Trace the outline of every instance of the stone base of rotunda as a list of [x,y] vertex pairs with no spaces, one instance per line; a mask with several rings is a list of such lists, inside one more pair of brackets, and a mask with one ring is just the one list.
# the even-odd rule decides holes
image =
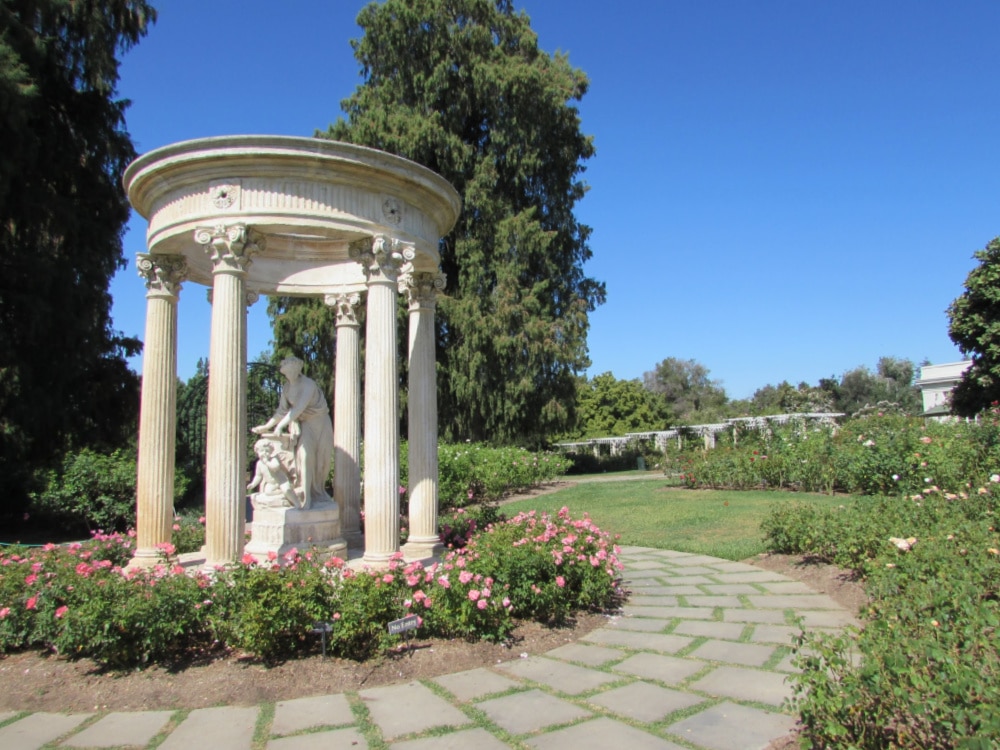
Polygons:
[[280,557],[295,548],[302,554],[315,547],[320,552],[347,558],[347,544],[341,534],[341,527],[338,507],[333,501],[319,504],[305,510],[287,507],[281,508],[259,508],[255,510],[251,527],[251,538],[245,548],[245,552],[261,562],[267,562],[272,553]]

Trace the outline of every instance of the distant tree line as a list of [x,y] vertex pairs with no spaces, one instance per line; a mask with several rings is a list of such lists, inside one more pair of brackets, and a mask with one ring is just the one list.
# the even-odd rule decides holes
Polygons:
[[711,378],[709,369],[695,360],[669,357],[659,363],[641,379],[618,380],[609,372],[577,379],[577,426],[560,437],[567,439],[622,435],[632,432],[657,431],[680,425],[715,423],[727,418],[787,413],[836,412],[852,415],[867,408],[883,408],[913,415],[922,412],[921,392],[914,386],[919,368],[910,360],[887,356],[879,359],[874,370],[859,365],[837,377],[822,378],[815,386],[804,382],[794,385],[786,381],[761,387],[748,399],[730,400],[720,381]]

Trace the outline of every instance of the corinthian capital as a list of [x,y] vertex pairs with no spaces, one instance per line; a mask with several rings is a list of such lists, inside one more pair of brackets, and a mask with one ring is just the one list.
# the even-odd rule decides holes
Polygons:
[[227,225],[221,224],[210,227],[200,227],[195,230],[195,241],[204,246],[212,261],[215,273],[245,273],[252,262],[252,255],[264,251],[266,239],[243,223]]
[[437,293],[445,289],[446,279],[444,273],[418,272],[408,272],[401,276],[399,282],[399,290],[406,295],[410,310],[424,308],[433,308],[436,304]]
[[324,301],[327,306],[334,308],[336,317],[336,326],[358,326],[357,311],[361,298],[359,293],[343,293],[341,294],[329,294],[324,296]]
[[404,243],[397,239],[382,235],[376,235],[370,239],[359,240],[350,244],[349,249],[350,257],[361,263],[368,282],[381,281],[396,283],[401,269],[405,262],[413,259],[415,252],[412,246]]
[[137,253],[137,269],[140,276],[144,279],[148,297],[164,297],[176,300],[187,271],[187,264],[183,256],[176,255]]

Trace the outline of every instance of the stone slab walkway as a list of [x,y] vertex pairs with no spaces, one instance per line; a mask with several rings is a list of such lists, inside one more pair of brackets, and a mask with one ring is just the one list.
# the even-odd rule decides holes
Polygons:
[[516,747],[546,750],[582,750],[627,747],[633,750],[755,750],[793,729],[796,720],[782,704],[792,691],[786,679],[792,669],[789,657],[798,617],[811,629],[837,629],[855,620],[832,600],[778,574],[714,557],[634,547],[621,550],[631,596],[622,613],[578,642],[535,656],[419,682],[250,707],[238,706],[186,711],[106,712],[102,714],[0,713],[0,748],[7,750],[53,750],[57,748],[179,748],[210,747],[214,750],[286,750],[390,748],[394,750],[460,750]]

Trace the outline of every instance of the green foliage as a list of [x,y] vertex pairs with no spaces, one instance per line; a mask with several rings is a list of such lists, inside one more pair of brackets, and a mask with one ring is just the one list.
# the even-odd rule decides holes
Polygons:
[[[447,439],[535,445],[573,425],[577,374],[589,365],[586,346],[589,313],[605,300],[605,286],[584,275],[590,229],[578,222],[572,211],[587,189],[580,176],[595,147],[582,131],[575,103],[587,92],[587,78],[562,55],[551,56],[540,50],[526,14],[516,12],[508,0],[389,0],[364,7],[357,20],[365,35],[352,43],[365,82],[342,105],[348,119],[337,121],[323,136],[382,149],[425,165],[447,179],[462,195],[463,211],[454,230],[441,243],[441,266],[448,279],[448,291],[438,304],[439,408],[442,433]],[[283,304],[271,311],[284,319],[276,329],[277,347],[327,357],[333,346],[317,337],[330,335],[334,327],[313,328],[318,313]]]
[[256,565],[252,557],[246,556],[243,565],[219,572],[212,590],[212,604],[207,611],[209,627],[216,639],[238,649],[255,654],[269,662],[313,645],[309,634],[312,624],[328,616],[332,597],[329,576],[324,574],[324,567],[314,563],[314,552],[302,557],[296,552],[287,554],[283,565],[276,560],[272,564]]
[[111,330],[108,285],[113,274],[123,266],[122,237],[130,211],[119,177],[136,154],[123,122],[127,102],[115,100],[118,77],[117,55],[137,43],[156,14],[144,0],[109,0],[97,4],[59,0],[3,0],[0,9],[0,140],[4,144],[0,158],[0,355],[0,468],[5,478],[5,514],[24,508],[34,469],[57,460],[65,451],[86,447],[104,451],[122,445],[133,431],[138,404],[138,378],[127,368],[126,357],[139,352],[140,342]]
[[493,448],[479,443],[439,444],[439,503],[442,510],[462,507],[474,504],[495,502],[507,495],[533,487],[564,474],[568,466],[568,460],[559,454],[546,452],[534,452],[517,448]]
[[577,429],[564,435],[564,439],[570,440],[593,437],[620,436],[633,432],[665,430],[670,422],[671,412],[665,399],[648,389],[638,380],[617,380],[609,371],[589,379],[581,378],[577,391]]
[[177,553],[187,553],[199,551],[205,545],[205,516],[196,516],[189,512],[175,516],[173,525],[171,542]]
[[906,493],[913,494],[937,487],[953,493],[967,493],[972,484],[981,483],[1000,465],[1000,410],[986,414],[978,423],[961,422],[943,423],[887,413],[850,420],[838,429],[804,421],[755,429],[742,429],[734,445],[729,435],[721,435],[716,450],[691,450],[672,459],[686,484],[692,487],[764,488],[874,495]]
[[651,392],[662,396],[672,413],[674,421],[688,423],[705,423],[713,421],[721,414],[728,399],[720,381],[712,380],[706,367],[694,360],[683,360],[672,357],[668,357],[656,365],[654,370],[644,374],[644,383]]
[[1000,238],[995,238],[983,249],[973,255],[980,264],[967,275],[964,293],[953,301],[947,311],[949,318],[949,336],[965,356],[971,356],[972,364],[950,396],[953,413],[970,418],[1000,399]]
[[911,497],[859,499],[843,508],[825,511],[793,506],[779,506],[763,526],[775,550],[816,555],[862,572],[871,599],[864,629],[839,636],[800,636],[795,704],[804,725],[803,738],[815,747],[926,748],[994,747],[1000,739],[1000,653],[996,645],[996,630],[1000,622],[1000,535],[996,530],[998,503],[997,483],[991,481],[964,497],[933,491]]
[[[89,530],[122,531],[134,525],[136,508],[136,458],[133,450],[116,450],[107,455],[86,449],[66,454],[59,468],[46,473],[46,487],[32,498],[32,513],[52,523],[71,529],[85,528]],[[179,469],[175,474],[175,499],[185,494],[187,481]]]
[[[399,641],[386,630],[389,622],[414,613],[421,618],[422,635],[502,640],[512,631],[515,615],[559,622],[576,609],[605,607],[617,601],[619,564],[608,536],[587,520],[574,521],[565,510],[556,518],[541,516],[489,525],[474,534],[464,548],[452,550],[441,564],[429,568],[392,558],[386,570],[351,570],[339,558],[324,558],[314,549],[301,554],[296,550],[260,563],[250,556],[231,568],[193,576],[168,560],[175,548],[164,544],[164,562],[147,571],[124,572],[119,565],[132,553],[129,537],[102,535],[86,545],[0,550],[0,653],[29,647],[52,648],[71,657],[87,657],[112,668],[131,668],[215,647],[237,649],[269,662],[318,649],[319,637],[311,631],[318,622],[329,623],[328,648],[335,655],[357,659],[372,657]],[[539,571],[536,593],[521,578],[528,571]],[[529,532],[533,538],[519,542]]]

